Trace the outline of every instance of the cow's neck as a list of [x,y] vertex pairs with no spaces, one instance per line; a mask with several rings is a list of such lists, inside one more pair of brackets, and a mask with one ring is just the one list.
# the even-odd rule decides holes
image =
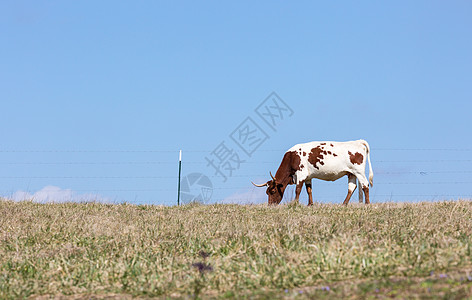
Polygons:
[[295,173],[295,169],[293,167],[294,159],[294,155],[296,155],[296,152],[287,152],[284,156],[284,157],[276,173],[275,177],[277,181],[278,184],[282,184],[283,185],[282,189],[282,193],[284,191],[288,184],[294,183],[292,177]]

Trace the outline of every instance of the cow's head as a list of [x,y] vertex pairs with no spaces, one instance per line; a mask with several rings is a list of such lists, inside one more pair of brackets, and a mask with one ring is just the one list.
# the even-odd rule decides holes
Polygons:
[[268,195],[268,201],[269,205],[275,205],[279,204],[282,200],[285,188],[285,187],[286,186],[279,182],[277,182],[277,179],[270,173],[272,180],[270,180],[263,184],[256,184],[254,183],[252,184],[258,187],[262,187],[267,186],[266,194]]

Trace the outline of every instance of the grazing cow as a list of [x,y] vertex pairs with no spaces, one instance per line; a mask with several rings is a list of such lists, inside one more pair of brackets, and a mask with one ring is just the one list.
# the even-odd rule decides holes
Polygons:
[[[309,199],[308,205],[313,205],[311,181],[314,178],[329,181],[334,181],[346,175],[348,176],[348,193],[343,203],[347,205],[353,193],[357,186],[356,182],[356,178],[361,186],[359,187],[360,203],[362,200],[361,188],[365,195],[365,204],[369,204],[369,184],[373,186],[373,172],[370,160],[370,151],[368,143],[364,140],[356,140],[358,141],[338,142],[313,142],[295,145],[286,152],[280,165],[274,177],[270,172],[272,179],[263,184],[253,184],[258,187],[267,186],[268,204],[280,204],[287,185],[292,184],[296,184],[296,191],[295,200],[298,201],[303,184],[305,184]],[[369,182],[365,175],[365,166],[368,158],[369,164]]]

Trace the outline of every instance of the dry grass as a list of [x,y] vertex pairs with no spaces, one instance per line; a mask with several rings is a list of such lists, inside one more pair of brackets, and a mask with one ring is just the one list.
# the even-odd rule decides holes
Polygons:
[[472,268],[471,244],[472,224],[472,202],[464,201],[409,204],[375,204],[367,207],[363,206],[316,205],[309,208],[293,204],[276,207],[228,205],[191,205],[180,207],[89,204],[40,204],[29,202],[0,201],[0,298],[17,298],[55,296],[118,298],[129,296],[158,297],[268,297],[287,298],[336,297],[353,298],[376,297],[429,297],[462,298],[472,294],[472,278],[469,273]]

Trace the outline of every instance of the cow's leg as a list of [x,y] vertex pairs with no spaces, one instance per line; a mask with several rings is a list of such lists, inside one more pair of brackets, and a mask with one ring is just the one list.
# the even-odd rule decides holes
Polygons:
[[305,181],[305,184],[309,200],[308,202],[308,206],[312,206],[313,204],[312,191],[312,187],[311,180],[309,181]]
[[304,181],[303,181],[296,183],[295,196],[295,200],[298,204],[299,203],[299,199],[300,195],[303,185]]
[[[360,188],[358,190],[358,199],[359,203],[363,203],[363,190],[364,189]],[[359,181],[358,182],[358,186],[361,187],[361,185]]]
[[343,205],[347,205],[351,197],[357,186],[356,183],[356,176],[352,174],[349,174],[348,177],[348,193],[343,203]]
[[362,189],[363,193],[364,191],[365,199],[365,204],[370,204],[369,195],[369,183],[367,179],[364,174],[360,173],[356,174],[356,176],[358,180],[359,184],[359,189]]
[[370,204],[369,195],[369,189],[368,185],[364,186],[362,188],[363,192],[364,190],[365,198],[365,204]]

